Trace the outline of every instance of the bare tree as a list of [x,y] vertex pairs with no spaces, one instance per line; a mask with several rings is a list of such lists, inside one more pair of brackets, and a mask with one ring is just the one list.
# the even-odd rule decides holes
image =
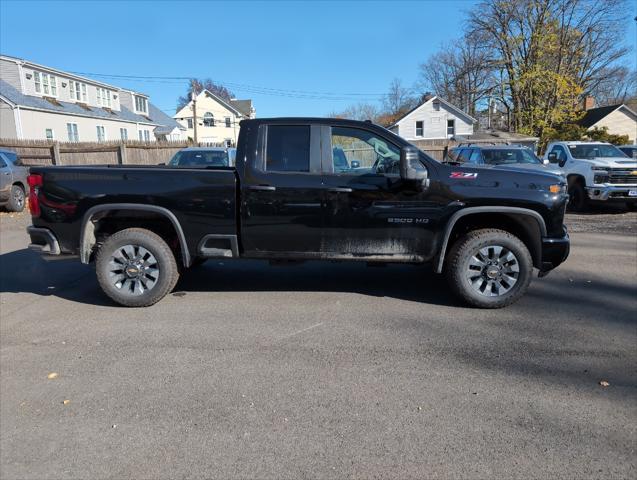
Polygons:
[[234,94],[224,86],[216,83],[210,79],[197,79],[193,78],[188,83],[188,88],[186,93],[178,98],[177,105],[177,112],[191,101],[191,92],[193,92],[197,95],[204,90],[207,90],[225,100],[229,100],[234,97]]
[[487,47],[479,34],[473,33],[464,37],[431,56],[427,61],[420,66],[419,87],[424,91],[431,91],[461,108],[470,115],[475,115],[478,103],[485,99],[494,89],[493,64],[491,57],[491,50]]
[[398,115],[402,112],[411,109],[417,102],[417,98],[414,97],[412,90],[402,86],[402,81],[395,77],[390,84],[389,89],[382,101],[384,113],[391,115]]
[[588,93],[595,98],[596,102],[599,106],[619,104],[626,102],[637,97],[637,72],[631,71],[625,67],[621,67],[618,69],[613,69],[593,88]]
[[329,114],[329,117],[336,118],[342,118],[358,120],[370,120],[375,122],[381,113],[379,107],[373,104],[367,103],[357,103],[349,106],[340,112],[333,112]]

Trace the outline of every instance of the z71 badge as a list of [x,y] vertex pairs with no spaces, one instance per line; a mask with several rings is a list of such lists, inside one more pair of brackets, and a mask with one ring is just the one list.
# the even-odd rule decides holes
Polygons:
[[475,172],[452,172],[449,178],[460,179],[476,179],[479,173]]

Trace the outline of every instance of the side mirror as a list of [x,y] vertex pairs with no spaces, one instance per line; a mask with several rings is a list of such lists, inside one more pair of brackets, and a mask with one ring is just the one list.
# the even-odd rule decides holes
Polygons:
[[351,169],[360,168],[360,161],[358,160],[352,160],[350,164]]
[[548,162],[551,163],[557,163],[557,154],[554,152],[552,152],[548,154]]
[[415,181],[425,183],[427,178],[427,170],[423,168],[416,169],[413,165],[418,165],[419,159],[419,151],[416,147],[410,146],[406,146],[401,149],[400,158],[400,176],[402,180],[411,181]]

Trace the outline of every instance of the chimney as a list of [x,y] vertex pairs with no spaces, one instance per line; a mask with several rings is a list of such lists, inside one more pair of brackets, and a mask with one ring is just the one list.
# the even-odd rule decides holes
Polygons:
[[583,109],[586,111],[591,109],[595,107],[595,98],[591,96],[586,96],[583,101]]

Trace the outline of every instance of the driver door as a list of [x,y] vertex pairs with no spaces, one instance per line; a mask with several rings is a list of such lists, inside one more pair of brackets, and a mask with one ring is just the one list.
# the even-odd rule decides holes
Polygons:
[[323,182],[326,193],[321,251],[333,258],[349,258],[356,257],[369,260],[422,261],[432,250],[433,238],[430,220],[438,210],[439,206],[429,200],[427,191],[418,190],[401,180],[399,172],[400,148],[371,130],[356,127],[332,126],[321,126],[321,145]]

